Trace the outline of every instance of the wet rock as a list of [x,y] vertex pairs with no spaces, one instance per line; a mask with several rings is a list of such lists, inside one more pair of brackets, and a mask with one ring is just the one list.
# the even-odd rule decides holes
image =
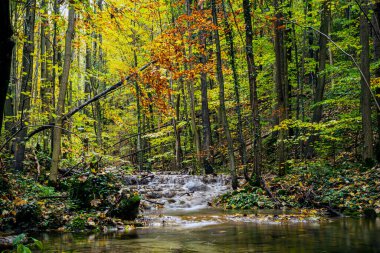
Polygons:
[[187,183],[186,182],[185,186],[190,192],[199,191],[206,191],[208,190],[208,186],[205,184],[201,182],[195,181],[191,181]]
[[142,194],[146,194],[147,192],[147,190],[143,189],[138,191],[140,192],[138,193]]
[[372,219],[376,219],[377,215],[375,210],[371,208],[368,208],[364,210],[364,214],[365,218]]
[[140,196],[136,195],[132,195],[134,196],[127,197],[123,197],[123,198],[116,206],[111,212],[111,216],[119,218],[125,220],[131,220],[135,219],[138,215],[140,202]]
[[140,179],[139,183],[144,185],[148,184],[154,179],[155,175],[153,174],[148,174],[150,175],[145,175]]
[[28,242],[28,238],[24,235],[26,234],[21,234],[17,236],[16,235],[12,236],[0,237],[0,249],[9,249],[13,248],[16,241],[18,241],[18,243],[22,243],[23,244]]
[[162,191],[164,190],[160,187],[156,187],[155,186],[154,191]]
[[158,192],[150,192],[146,194],[145,197],[151,199],[157,199],[162,198],[162,194]]
[[138,180],[136,176],[129,176],[131,177],[127,177],[126,180],[126,184],[129,185],[136,185],[138,182]]
[[173,198],[176,194],[176,192],[172,191],[164,191],[162,196],[166,198]]

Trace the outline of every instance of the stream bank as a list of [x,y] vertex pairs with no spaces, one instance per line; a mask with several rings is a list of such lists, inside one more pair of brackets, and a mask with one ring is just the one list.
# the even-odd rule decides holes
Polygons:
[[332,174],[324,180],[318,180],[319,174],[303,171],[279,178],[266,174],[264,178],[266,185],[275,198],[268,196],[266,191],[240,182],[242,186],[236,191],[231,191],[229,175],[186,175],[173,172],[153,172],[133,173],[113,168],[107,168],[95,172],[74,174],[62,179],[59,189],[37,183],[29,177],[18,175],[5,175],[1,185],[6,190],[2,192],[2,210],[0,222],[1,230],[9,234],[38,231],[74,232],[129,233],[141,227],[146,229],[165,228],[195,228],[209,226],[224,226],[223,224],[240,224],[273,225],[280,224],[284,226],[299,224],[319,224],[336,222],[325,217],[333,212],[342,216],[354,216],[363,215],[370,209],[368,217],[375,218],[379,210],[379,187],[380,177],[379,168],[373,168],[361,173],[351,174],[354,169],[340,171],[339,174]]

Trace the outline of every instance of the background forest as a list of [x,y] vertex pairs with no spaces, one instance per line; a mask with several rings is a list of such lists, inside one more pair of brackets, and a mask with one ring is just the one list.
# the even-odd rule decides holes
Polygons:
[[[265,188],[268,194],[273,194],[266,181],[287,175],[305,192],[310,189],[300,183],[312,177],[316,180],[330,180],[330,187],[335,187],[344,176],[333,175],[336,171],[359,177],[364,181],[374,176],[366,172],[376,165],[380,157],[380,116],[379,112],[380,76],[380,2],[367,0],[336,1],[328,0],[198,0],[84,0],[29,0],[25,1],[10,1],[13,48],[10,78],[6,97],[2,93],[0,104],[5,104],[1,125],[1,170],[22,172],[46,183],[59,184],[59,176],[79,168],[90,171],[110,166],[125,170],[172,170],[190,173],[231,173],[233,189],[238,188],[238,179],[243,177],[253,185]],[[366,205],[373,207],[380,206],[379,198],[367,200]]]

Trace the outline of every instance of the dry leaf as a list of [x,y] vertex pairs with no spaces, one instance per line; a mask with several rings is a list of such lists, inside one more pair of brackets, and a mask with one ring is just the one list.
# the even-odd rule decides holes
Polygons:
[[85,175],[80,176],[78,179],[80,182],[85,182],[86,181],[88,177]]
[[97,207],[100,203],[101,205],[101,200],[99,199],[95,199],[90,202],[91,206]]

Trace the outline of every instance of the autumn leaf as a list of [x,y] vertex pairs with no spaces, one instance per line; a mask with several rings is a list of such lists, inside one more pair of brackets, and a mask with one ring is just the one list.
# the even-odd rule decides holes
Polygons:
[[88,177],[85,175],[80,176],[78,179],[80,182],[85,182],[86,181]]
[[25,200],[18,197],[16,197],[13,203],[14,203],[15,206],[19,206],[24,205],[27,203]]
[[95,199],[90,202],[91,206],[96,207],[100,204],[101,204],[101,200],[99,199]]

